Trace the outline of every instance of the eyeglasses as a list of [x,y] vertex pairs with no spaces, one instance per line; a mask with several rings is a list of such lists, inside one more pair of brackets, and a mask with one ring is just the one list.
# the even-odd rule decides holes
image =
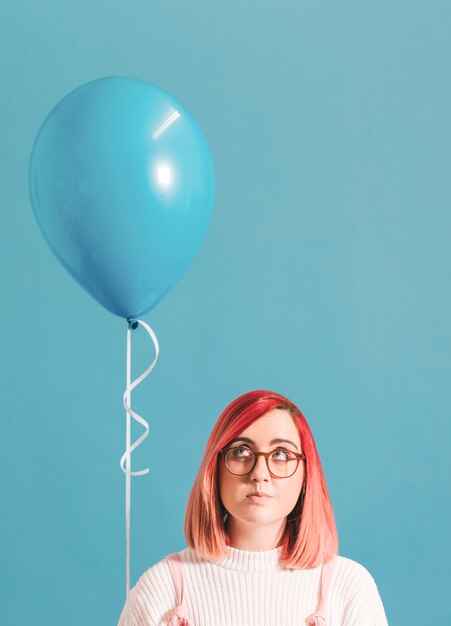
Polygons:
[[266,462],[269,472],[273,478],[286,478],[292,476],[297,470],[300,460],[306,460],[305,454],[292,452],[283,448],[278,448],[269,452],[257,452],[244,445],[229,448],[225,448],[219,452],[224,458],[227,470],[232,474],[242,476],[246,475],[252,472],[257,462],[259,456],[265,457]]

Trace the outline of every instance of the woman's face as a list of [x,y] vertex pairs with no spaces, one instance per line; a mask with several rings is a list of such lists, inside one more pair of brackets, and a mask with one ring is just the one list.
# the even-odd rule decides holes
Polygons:
[[[305,470],[304,461],[300,461],[296,471],[291,477],[278,479],[271,476],[264,457],[260,455],[252,472],[243,476],[231,474],[225,466],[224,456],[221,455],[219,463],[219,487],[221,500],[229,515],[239,523],[270,524],[284,520],[296,504],[302,488]],[[262,416],[242,432],[238,437],[228,444],[227,449],[243,444],[255,451],[267,452],[282,448],[291,451],[302,453],[299,434],[291,416],[286,410],[273,409]],[[268,497],[249,497],[256,492],[264,493]]]

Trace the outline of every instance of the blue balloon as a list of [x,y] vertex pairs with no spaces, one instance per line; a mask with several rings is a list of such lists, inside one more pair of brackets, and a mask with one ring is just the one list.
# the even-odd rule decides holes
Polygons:
[[37,221],[49,246],[66,269],[100,304],[116,315],[127,318],[136,318],[153,308],[184,273],[194,258],[206,233],[213,207],[215,185],[213,163],[207,143],[198,125],[190,113],[171,96],[155,86],[140,80],[123,77],[110,77],[87,83],[69,94],[58,103],[45,120],[34,143],[30,161],[30,196]]

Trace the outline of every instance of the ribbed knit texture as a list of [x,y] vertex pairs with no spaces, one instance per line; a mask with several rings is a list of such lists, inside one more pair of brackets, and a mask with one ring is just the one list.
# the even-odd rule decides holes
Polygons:
[[[200,557],[190,547],[179,552],[182,564],[185,587],[185,603],[190,615],[190,626],[306,626],[307,618],[317,609],[321,568],[289,570],[279,566],[279,548],[265,551],[246,551],[228,547],[228,555],[220,561],[210,561]],[[387,626],[385,612],[375,583],[369,572],[361,565],[347,558],[338,556],[331,584],[330,598],[326,605],[327,626]],[[164,558],[145,572],[130,593],[130,626],[164,626],[176,605],[175,589],[167,562]],[[117,625],[125,626],[125,607]]]

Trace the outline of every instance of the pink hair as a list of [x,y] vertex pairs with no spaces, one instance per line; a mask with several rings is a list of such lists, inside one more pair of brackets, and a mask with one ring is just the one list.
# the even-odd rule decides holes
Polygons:
[[226,546],[230,544],[223,520],[225,509],[219,496],[218,473],[218,461],[219,451],[240,434],[252,423],[273,409],[282,409],[289,412],[299,432],[302,451],[306,455],[304,485],[296,505],[288,516],[284,535],[281,545],[280,563],[283,567],[295,569],[316,567],[326,562],[338,553],[338,539],[334,516],[324,475],[312,433],[302,412],[288,399],[272,391],[258,390],[243,394],[226,407],[215,424],[208,440],[204,456],[189,497],[185,518],[184,533],[188,545],[205,558],[216,560],[226,556]]

